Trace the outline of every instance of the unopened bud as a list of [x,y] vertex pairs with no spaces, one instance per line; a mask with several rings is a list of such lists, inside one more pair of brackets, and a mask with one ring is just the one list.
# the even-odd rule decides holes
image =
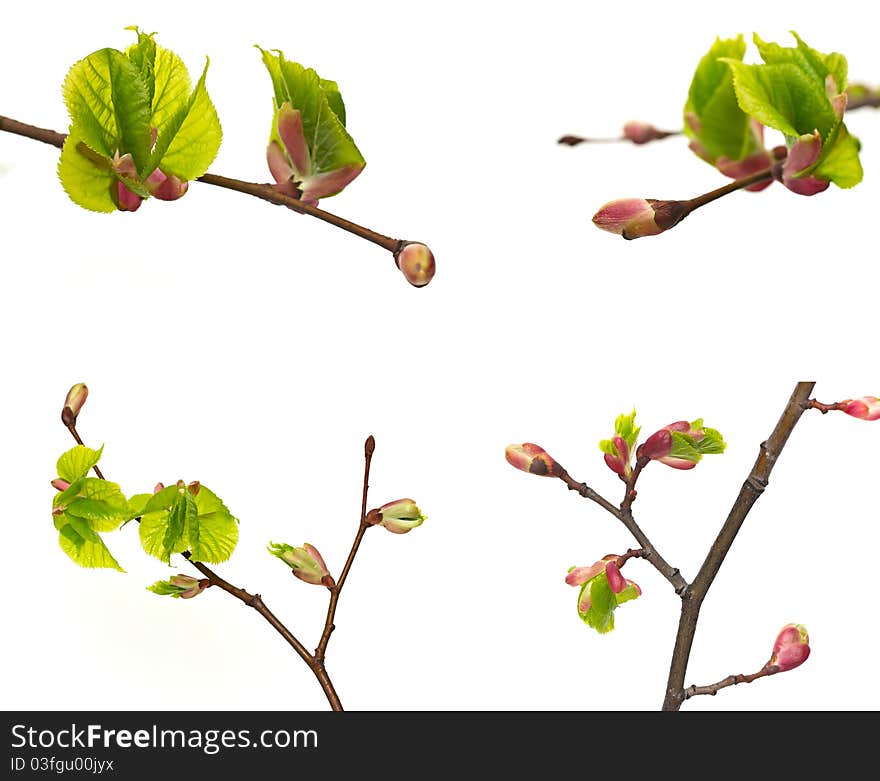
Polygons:
[[368,514],[367,522],[372,525],[377,523],[393,533],[400,534],[406,533],[422,524],[426,518],[412,499],[405,498],[386,503],[376,510]]
[[208,579],[199,579],[185,575],[174,575],[169,579],[171,584],[182,589],[177,595],[181,599],[189,599],[199,595],[199,594],[212,584]]
[[617,234],[628,240],[659,234],[673,227],[687,215],[689,210],[685,202],[650,199],[629,198],[613,201],[606,204],[593,216],[592,221],[598,227],[609,232]]
[[61,415],[62,422],[68,427],[75,424],[78,416],[88,396],[88,387],[83,383],[78,383],[73,386],[69,390],[65,400]]
[[534,475],[557,477],[562,475],[563,469],[544,449],[533,443],[524,443],[520,445],[509,445],[505,452],[506,460],[516,468]]
[[865,396],[855,400],[848,400],[842,403],[845,405],[844,412],[849,415],[867,421],[871,421],[880,419],[880,398],[876,397]]
[[798,624],[787,624],[779,633],[774,644],[772,656],[768,664],[778,667],[780,672],[793,669],[806,661],[810,654],[809,637],[805,626]]
[[623,138],[630,141],[635,144],[639,145],[665,138],[674,134],[668,131],[663,131],[648,123],[637,121],[630,121],[625,124],[623,128]]
[[335,583],[326,566],[325,562],[316,548],[306,542],[302,547],[295,547],[285,544],[270,543],[268,550],[291,567],[293,575],[304,582],[315,585],[323,585],[329,588],[334,587]]
[[407,243],[395,253],[394,258],[396,264],[410,284],[416,287],[426,286],[434,277],[436,269],[435,259],[431,251],[426,245],[419,243]]
[[56,478],[51,481],[51,485],[55,488],[60,492],[67,490],[70,486],[69,482],[61,478]]

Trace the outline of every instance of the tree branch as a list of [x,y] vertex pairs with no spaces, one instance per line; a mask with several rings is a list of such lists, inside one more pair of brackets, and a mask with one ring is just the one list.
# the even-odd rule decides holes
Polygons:
[[682,605],[679,626],[673,652],[663,708],[665,710],[678,710],[685,698],[683,684],[701,606],[704,599],[749,512],[768,484],[770,474],[792,431],[807,407],[806,402],[814,386],[815,382],[798,382],[776,426],[767,440],[761,444],[758,457],[751,471],[747,477],[718,535],[692,584],[681,593]]
[[[310,654],[306,648],[296,637],[267,607],[259,594],[252,594],[245,590],[235,586],[222,578],[202,562],[192,560],[190,551],[184,551],[181,555],[193,566],[208,579],[211,585],[218,587],[257,611],[293,648],[315,675],[333,711],[344,710],[339,697],[325,669],[323,661]],[[75,420],[64,423],[77,443],[83,445],[82,440],[76,429]],[[96,466],[94,470],[100,479],[106,479]]]
[[367,510],[366,510],[371,460],[375,447],[374,437],[370,434],[365,443],[365,463],[362,496],[362,506],[359,527],[352,546],[339,579],[334,587],[330,589],[331,593],[324,628],[314,655],[316,660],[323,665],[326,649],[331,635],[335,627],[334,620],[340,594],[348,575],[363,538],[369,526],[366,520]]
[[[610,502],[584,483],[577,483],[563,468],[560,478],[568,486],[569,490],[573,490],[583,497],[596,503],[623,523],[637,541],[643,551],[641,557],[651,563],[664,578],[672,584],[677,594],[682,592],[687,585],[679,570],[668,563],[660,554],[636,522],[629,507],[616,507]],[[640,467],[637,461],[636,469],[627,484],[627,497],[632,492],[632,488],[644,464]]]
[[[206,173],[196,181],[247,194],[277,205],[285,206],[300,213],[314,217],[380,246],[395,255],[409,242],[384,235],[294,198],[277,192],[271,185],[249,182],[218,175]],[[66,135],[55,131],[26,124],[4,116],[0,116],[0,130],[39,141],[58,148],[63,146]]]

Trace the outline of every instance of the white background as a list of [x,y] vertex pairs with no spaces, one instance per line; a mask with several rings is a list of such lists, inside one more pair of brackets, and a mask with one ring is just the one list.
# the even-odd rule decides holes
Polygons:
[[[351,131],[369,164],[357,182],[321,206],[390,235],[428,242],[437,256],[438,276],[422,291],[409,287],[385,251],[319,222],[238,194],[197,184],[177,203],[147,202],[137,214],[89,214],[70,203],[56,180],[56,149],[0,133],[0,210],[4,278],[0,291],[3,505],[3,707],[15,709],[324,709],[327,703],[311,673],[259,616],[215,588],[193,602],[158,598],[144,587],[172,573],[140,552],[133,526],[106,539],[127,572],[79,570],[60,552],[49,513],[55,459],[73,444],[58,418],[65,392],[77,380],[92,389],[79,429],[89,445],[107,444],[101,467],[130,494],[182,477],[215,489],[242,523],[239,548],[218,573],[262,597],[310,648],[320,635],[327,593],[294,580],[264,549],[269,540],[316,544],[337,576],[357,526],[365,435],[377,437],[369,505],[412,495],[430,519],[406,537],[370,530],[342,597],[327,662],[343,702],[348,709],[656,709],[662,702],[679,601],[653,568],[636,560],[625,567],[645,595],[618,611],[616,632],[601,637],[580,623],[564,572],[633,542],[613,518],[556,483],[516,472],[503,459],[509,442],[538,441],[574,474],[618,502],[621,487],[596,448],[618,413],[636,406],[646,434],[673,420],[702,416],[725,434],[729,450],[684,473],[653,465],[641,480],[636,516],[664,556],[692,578],[798,379],[817,379],[816,396],[825,402],[880,392],[876,347],[877,220],[880,114],[862,110],[847,120],[863,143],[864,184],[807,199],[774,186],[760,194],[739,193],[702,210],[667,235],[630,243],[593,228],[589,218],[603,202],[621,196],[690,197],[725,181],[675,139],[656,144],[563,148],[554,142],[563,133],[610,135],[632,117],[676,127],[693,68],[716,35],[746,34],[786,42],[791,28],[820,50],[847,53],[852,80],[880,81],[875,33],[857,8],[822,3],[673,6],[632,0],[626,3],[243,3],[233,11],[156,1],[135,12],[110,2],[57,8],[18,3],[0,30],[1,113],[40,126],[67,130],[59,86],[69,65],[97,48],[130,44],[129,23],[153,31],[197,73],[210,53],[208,84],[225,132],[213,172],[263,182],[272,90],[254,43],[276,48],[341,84]],[[813,656],[797,671],[687,702],[686,709],[874,709],[878,703],[875,609],[880,424],[811,412],[803,417],[704,605],[686,683],[705,684],[762,666],[783,623],[804,622],[812,637]]]

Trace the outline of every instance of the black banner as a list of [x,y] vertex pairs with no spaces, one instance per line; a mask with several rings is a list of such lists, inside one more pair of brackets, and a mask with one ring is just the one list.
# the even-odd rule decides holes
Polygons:
[[57,712],[4,712],[5,778],[22,779],[46,777],[145,778],[155,773],[240,773],[255,781],[268,772],[292,775],[315,771],[328,780],[351,770],[388,772],[394,770],[435,777],[438,772],[459,769],[465,779],[472,764],[517,770],[538,763],[547,771],[579,768],[587,774],[611,762],[616,766],[690,763],[698,756],[713,758],[728,768],[748,759],[754,769],[768,770],[771,765],[795,760],[808,747],[811,760],[824,746],[833,751],[838,771],[866,753],[870,743],[857,736],[876,731],[877,713],[740,713],[514,712]]

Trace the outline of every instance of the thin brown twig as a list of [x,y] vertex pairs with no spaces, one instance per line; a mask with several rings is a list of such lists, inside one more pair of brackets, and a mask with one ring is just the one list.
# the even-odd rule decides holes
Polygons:
[[703,695],[708,695],[713,696],[721,689],[743,683],[750,683],[761,678],[778,673],[780,668],[776,665],[772,665],[768,664],[756,673],[746,675],[744,674],[730,675],[716,683],[702,686],[692,685],[686,688],[683,693],[683,699],[686,700],[694,696]]
[[[379,246],[396,255],[408,242],[404,240],[392,238],[369,229],[319,208],[305,203],[295,198],[279,193],[269,184],[254,183],[210,173],[206,173],[196,181],[243,193],[277,205],[285,206],[297,212],[311,216],[333,225]],[[39,141],[58,148],[63,146],[66,135],[50,129],[41,128],[21,122],[5,116],[0,116],[0,130]]]
[[365,459],[361,515],[357,533],[339,579],[330,590],[331,593],[323,631],[314,655],[316,660],[323,664],[326,650],[331,635],[335,627],[335,615],[340,595],[362,540],[369,526],[366,520],[367,512],[367,499],[371,461],[375,446],[374,436],[370,435],[365,442]]
[[847,404],[840,402],[826,404],[813,399],[809,399],[804,403],[805,409],[815,409],[820,411],[823,415],[828,413],[830,411],[845,411],[847,407]]
[[687,585],[678,568],[672,566],[662,557],[635,520],[629,508],[616,507],[610,502],[585,483],[580,483],[573,479],[563,468],[559,478],[572,490],[576,491],[579,495],[596,503],[623,523],[640,545],[643,552],[642,557],[654,566],[657,570],[674,588],[676,593],[680,593]]

